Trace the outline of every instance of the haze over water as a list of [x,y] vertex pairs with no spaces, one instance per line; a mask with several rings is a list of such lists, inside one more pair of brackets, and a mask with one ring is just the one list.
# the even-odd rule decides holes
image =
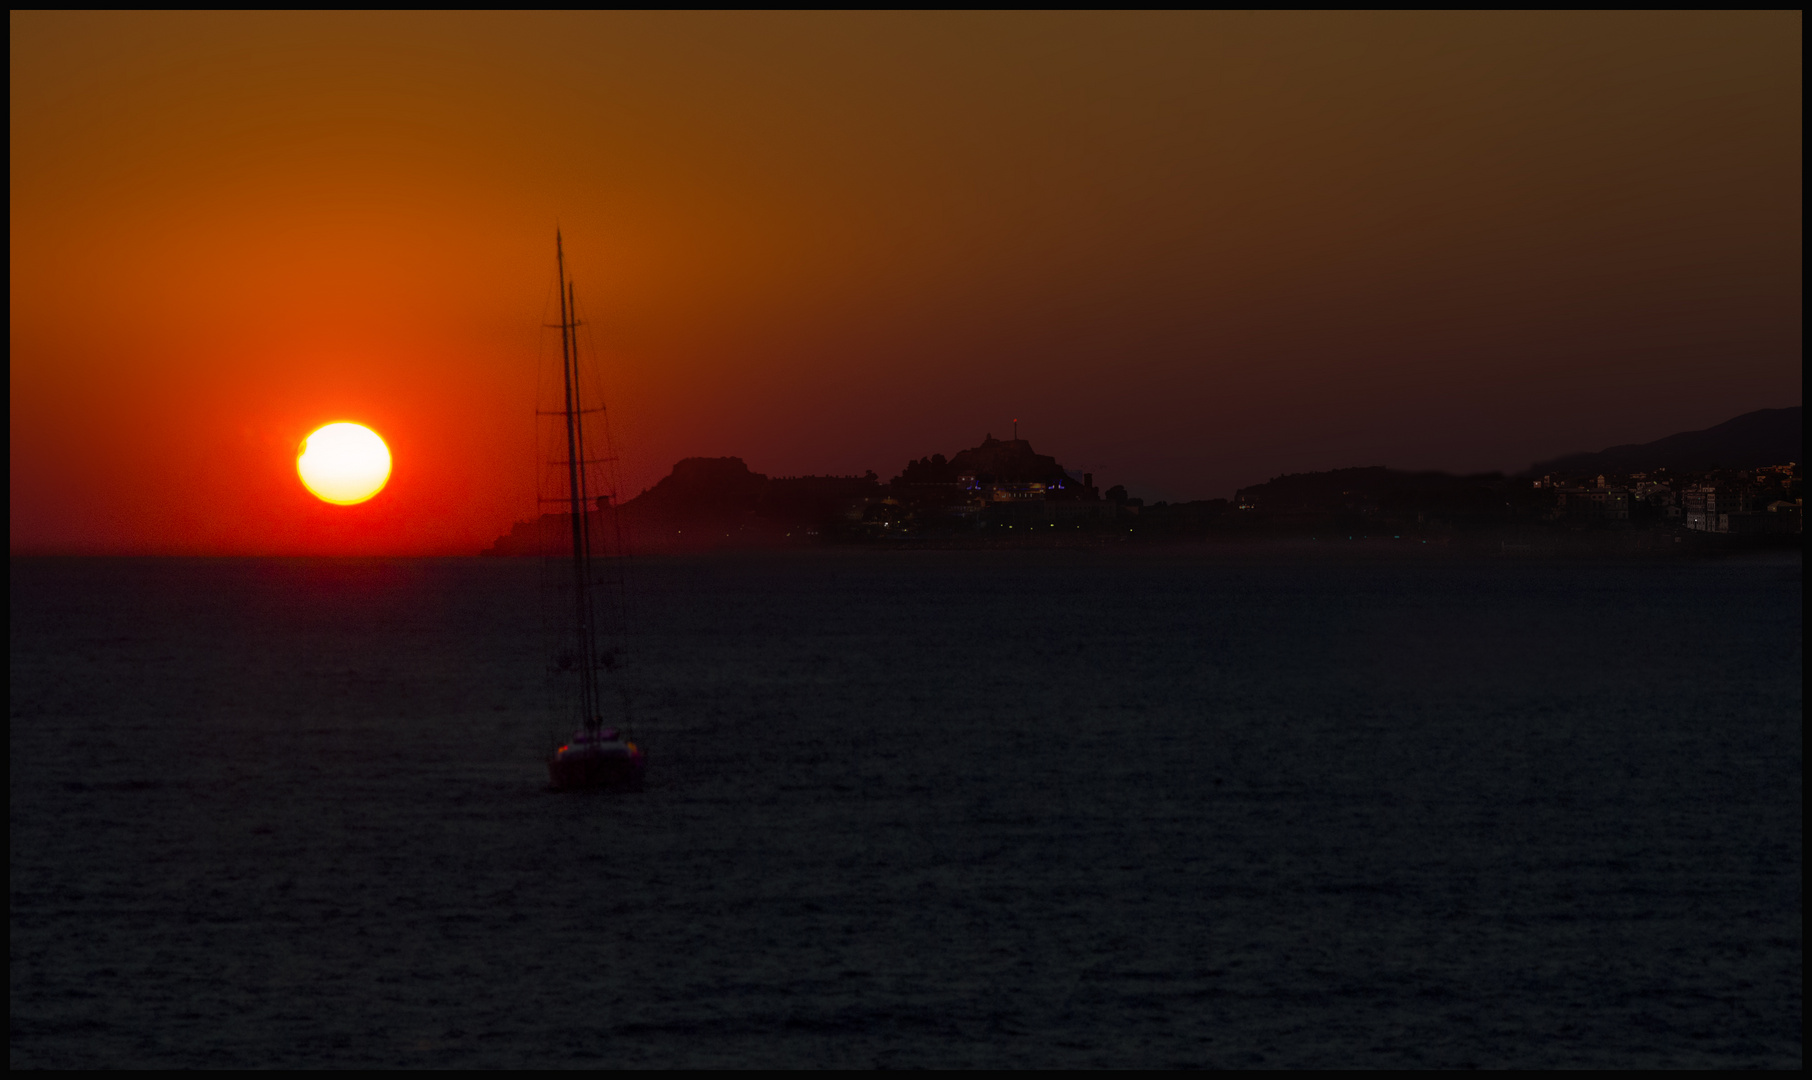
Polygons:
[[820,552],[642,560],[631,577],[638,634],[627,667],[652,765],[645,794],[579,797],[546,792],[534,569],[528,560],[14,560],[10,662],[11,1065],[27,1066],[1205,1065],[1800,1066],[1802,1062],[1802,593],[1800,560],[1604,564],[1254,554],[1205,547],[1192,552]]

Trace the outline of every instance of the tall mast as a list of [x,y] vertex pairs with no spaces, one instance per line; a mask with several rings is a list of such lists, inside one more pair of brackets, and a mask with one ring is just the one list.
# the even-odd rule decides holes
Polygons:
[[577,397],[577,368],[575,323],[571,315],[572,294],[564,277],[563,242],[557,229],[556,240],[558,277],[561,310],[562,354],[569,478],[569,504],[571,524],[582,718],[587,730],[595,730],[600,722],[596,681],[596,646],[589,593],[588,552],[584,517],[580,425],[581,421]]

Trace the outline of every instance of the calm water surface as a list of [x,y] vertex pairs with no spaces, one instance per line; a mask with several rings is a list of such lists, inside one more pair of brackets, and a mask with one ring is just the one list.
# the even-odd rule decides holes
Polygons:
[[1802,590],[1800,562],[1554,564],[1199,553],[835,552],[646,560],[632,577],[638,637],[629,665],[652,772],[640,796],[547,793],[534,567],[518,561],[32,560],[11,563],[10,789],[11,1063],[15,1066],[1090,1066],[1802,1065]]

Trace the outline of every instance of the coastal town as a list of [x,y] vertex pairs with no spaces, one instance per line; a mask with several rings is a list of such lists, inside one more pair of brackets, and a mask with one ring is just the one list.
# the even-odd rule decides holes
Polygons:
[[[1237,491],[1232,499],[1146,502],[1117,483],[1103,490],[1092,473],[1072,471],[1022,438],[985,437],[972,448],[910,460],[888,481],[876,474],[767,477],[736,457],[683,459],[658,484],[617,506],[606,496],[595,500],[596,535],[624,536],[631,550],[646,552],[836,544],[999,546],[1168,540],[1406,541],[1506,553],[1566,550],[1653,552],[1753,545],[1797,545],[1803,530],[1802,463],[1782,458],[1798,450],[1798,409],[1751,414],[1711,430],[1700,448],[1654,444],[1557,459],[1519,476],[1400,471],[1377,466],[1285,475]],[[486,554],[531,556],[570,534],[563,515],[547,515],[537,524],[520,522]],[[1759,440],[1750,429],[1765,421],[1774,427]],[[1719,453],[1736,464],[1693,459]],[[1661,462],[1633,469],[1629,462]]]

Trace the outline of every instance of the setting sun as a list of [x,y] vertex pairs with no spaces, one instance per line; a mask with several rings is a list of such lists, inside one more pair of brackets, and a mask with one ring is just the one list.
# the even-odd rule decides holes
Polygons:
[[310,492],[324,501],[340,505],[351,505],[369,500],[385,486],[391,469],[391,456],[383,440],[370,429],[356,423],[338,422],[321,427],[308,436],[301,445],[296,468],[301,480]]

